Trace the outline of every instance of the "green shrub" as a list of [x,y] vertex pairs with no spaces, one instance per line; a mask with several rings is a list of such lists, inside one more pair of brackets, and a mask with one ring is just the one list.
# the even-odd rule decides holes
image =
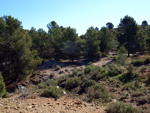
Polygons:
[[108,64],[110,65],[106,66],[107,74],[107,76],[115,76],[120,74],[123,73],[124,70],[116,64],[112,63],[114,64]]
[[0,74],[0,99],[2,97],[6,97],[7,93],[6,94],[5,84],[3,80],[3,77],[1,73]]
[[80,70],[78,69],[74,69],[76,70],[73,70],[72,74],[69,75],[69,77],[74,77],[79,75]]
[[150,86],[150,73],[147,74],[147,78],[146,85],[149,86]]
[[75,88],[81,84],[81,78],[79,77],[75,77],[71,78],[66,81],[65,88],[68,90],[70,90]]
[[104,67],[100,69],[100,71],[101,73],[106,75],[107,72],[106,67]]
[[99,100],[102,102],[107,102],[111,101],[112,97],[105,87],[106,86],[97,83],[96,85],[95,83],[95,85],[88,88],[87,93],[87,101],[90,102],[91,102],[98,99]]
[[123,54],[119,54],[118,58],[116,60],[117,63],[121,65],[125,65],[127,58],[127,56]]
[[97,83],[96,82],[95,80],[88,80],[84,82],[82,87],[85,88],[92,86],[93,86]]
[[105,75],[99,72],[98,73],[94,73],[92,76],[92,79],[96,81],[100,80],[101,79],[105,78]]
[[52,79],[49,79],[45,81],[46,85],[50,87],[56,87],[58,83],[57,81]]
[[138,59],[131,62],[134,66],[139,66],[143,65],[148,64],[150,63],[150,57],[147,57],[143,59]]
[[33,75],[37,75],[39,72],[40,71],[35,71],[34,70]]
[[147,69],[146,66],[142,66],[140,70],[141,74],[142,73]]
[[65,81],[69,78],[69,75],[65,75],[61,76],[57,79],[58,83],[61,83]]
[[92,65],[94,63],[91,61],[87,63],[89,64],[87,65]]
[[135,90],[140,87],[139,83],[135,82],[129,82],[124,85],[122,90]]
[[121,81],[117,78],[119,77],[114,77],[116,78],[112,78],[109,80],[109,84],[111,84],[116,87],[120,87],[121,85]]
[[84,82],[83,83],[81,86],[81,87],[78,93],[81,94],[87,92],[87,89],[92,86],[96,85],[96,81],[94,80],[89,79]]
[[144,63],[142,59],[139,59],[132,61],[132,64],[135,66],[139,66],[144,64]]
[[135,100],[138,106],[139,105],[143,105],[147,103],[150,103],[150,97],[145,95],[146,96],[140,96],[136,98],[135,99]]
[[50,60],[55,61],[55,58],[51,58]]
[[146,57],[144,61],[144,64],[149,64],[150,62],[150,57]]
[[136,71],[133,70],[135,70],[133,66],[134,65],[130,65],[128,68],[128,72],[127,73],[122,75],[119,79],[123,82],[126,83],[126,82],[130,82],[131,80],[138,79],[139,75]]
[[117,56],[116,62],[121,65],[125,65],[127,59],[127,55],[124,54],[128,52],[127,51],[125,47],[123,46],[121,46],[118,51],[118,58]]
[[139,91],[137,91],[133,93],[132,96],[132,97],[136,97],[143,96],[143,92]]
[[84,73],[87,74],[93,71],[94,67],[93,65],[87,65],[85,69],[84,68]]
[[61,66],[57,65],[56,66],[56,70],[60,70],[61,68]]
[[39,89],[47,88],[47,87],[46,83],[42,81],[43,82],[41,82],[37,85]]
[[113,103],[109,104],[110,105],[106,108],[106,112],[109,113],[137,113],[137,112],[136,108],[135,108],[130,105],[120,102],[115,102],[117,103]]
[[41,95],[43,97],[47,97],[58,98],[62,96],[63,96],[63,90],[60,88],[55,88],[57,87],[53,88],[48,88],[43,91]]

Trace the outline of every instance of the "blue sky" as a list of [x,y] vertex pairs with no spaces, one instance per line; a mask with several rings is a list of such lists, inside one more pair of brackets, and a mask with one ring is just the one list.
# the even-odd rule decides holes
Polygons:
[[85,33],[88,28],[92,26],[100,28],[106,25],[107,22],[112,22],[116,28],[120,22],[120,19],[127,15],[134,17],[134,18],[138,24],[141,24],[143,20],[147,20],[148,23],[150,23],[150,0],[0,0],[0,17],[1,17],[5,15],[10,15],[14,17],[14,18],[18,18],[22,23],[24,29],[29,29],[33,26],[37,29],[42,28],[46,31],[48,30],[47,29],[46,25],[52,21],[56,21],[58,25],[66,27],[71,26],[71,27],[76,29],[78,34],[80,35]]

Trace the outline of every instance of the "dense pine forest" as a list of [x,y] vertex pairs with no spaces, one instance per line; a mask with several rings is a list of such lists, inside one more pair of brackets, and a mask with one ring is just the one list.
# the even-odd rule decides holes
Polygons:
[[[0,97],[8,97],[8,91],[13,92],[16,88],[10,90],[8,86],[15,83],[16,85],[20,82],[25,81],[28,75],[37,75],[41,72],[37,69],[47,61],[60,62],[68,61],[70,66],[72,66],[77,62],[81,60],[87,61],[89,62],[83,70],[83,68],[74,70],[71,74],[64,75],[52,81],[47,84],[44,80],[36,84],[41,89],[45,89],[40,96],[53,97],[58,97],[62,96],[62,89],[74,94],[78,94],[82,100],[89,102],[102,103],[109,103],[114,99],[118,101],[116,104],[111,104],[106,108],[106,112],[111,113],[127,113],[125,112],[134,113],[138,112],[149,113],[150,111],[150,86],[150,58],[149,54],[150,50],[150,26],[146,20],[142,20],[141,25],[138,25],[133,17],[127,15],[121,18],[117,28],[115,28],[112,22],[104,23],[105,26],[100,28],[98,27],[89,27],[84,35],[79,36],[77,33],[75,28],[68,27],[64,27],[59,25],[54,20],[47,24],[48,32],[47,32],[41,28],[37,30],[33,27],[29,30],[23,28],[21,21],[11,16],[4,16],[0,18],[0,89]],[[102,58],[106,58],[111,59],[112,62],[102,67],[96,66],[92,63],[99,62]],[[49,89],[49,85],[56,86],[61,84],[65,82],[65,86],[59,91],[55,91],[59,89],[52,87],[54,88]],[[62,66],[58,65],[51,68],[57,71],[61,70]],[[50,74],[50,79],[54,79],[55,71]],[[131,104],[136,107],[133,107],[125,103],[126,102]],[[136,106],[140,106],[139,110],[134,108],[139,107]],[[58,93],[50,93],[54,91]],[[126,111],[120,111],[122,110],[128,110]]]

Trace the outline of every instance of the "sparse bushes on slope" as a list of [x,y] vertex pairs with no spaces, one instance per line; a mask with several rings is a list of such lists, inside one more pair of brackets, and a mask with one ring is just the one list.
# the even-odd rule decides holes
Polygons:
[[136,108],[135,108],[130,105],[120,102],[115,102],[117,103],[113,103],[109,104],[110,105],[106,108],[106,112],[109,113],[137,113],[137,112]]

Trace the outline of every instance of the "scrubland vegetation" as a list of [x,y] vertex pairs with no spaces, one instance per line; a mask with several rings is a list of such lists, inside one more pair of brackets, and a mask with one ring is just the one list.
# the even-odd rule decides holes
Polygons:
[[[39,76],[40,72],[37,67],[45,63],[43,61],[49,60],[58,62],[62,62],[69,59],[72,65],[76,68],[70,73],[65,74],[62,76],[55,78],[55,72],[61,70],[61,65],[57,65],[54,67],[48,67],[55,70],[49,75],[49,79],[43,80],[42,78],[38,83],[34,83],[34,91],[39,93],[39,95],[43,97],[47,97],[58,98],[64,95],[64,90],[70,96],[78,95],[79,98],[87,102],[91,102],[100,105],[106,106],[106,113],[149,113],[150,111],[150,54],[149,56],[150,48],[150,27],[146,21],[142,21],[142,25],[137,25],[136,21],[131,16],[126,16],[120,20],[120,23],[117,28],[113,28],[113,24],[109,22],[106,25],[106,27],[102,27],[101,29],[90,27],[84,35],[78,36],[75,29],[70,27],[64,28],[63,26],[59,26],[54,20],[47,25],[48,29],[48,33],[41,29],[37,30],[34,28],[27,30],[23,29],[20,21],[10,16],[5,16],[0,18],[0,71],[2,75],[0,73],[0,97],[7,97],[8,95],[6,89],[9,91],[9,87],[7,88],[10,84],[22,82],[26,77],[30,75],[35,76]],[[100,59],[105,57],[113,61],[101,67],[93,65],[94,62],[100,62]],[[84,68],[74,64],[74,60],[78,61],[78,60],[82,59],[90,61]]]

